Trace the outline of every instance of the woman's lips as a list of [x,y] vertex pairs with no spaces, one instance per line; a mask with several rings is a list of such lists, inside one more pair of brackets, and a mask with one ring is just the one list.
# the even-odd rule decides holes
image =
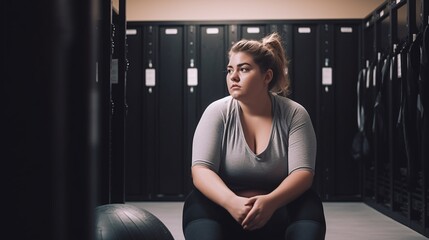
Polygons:
[[236,84],[234,84],[229,88],[231,89],[235,89],[240,88],[240,86]]

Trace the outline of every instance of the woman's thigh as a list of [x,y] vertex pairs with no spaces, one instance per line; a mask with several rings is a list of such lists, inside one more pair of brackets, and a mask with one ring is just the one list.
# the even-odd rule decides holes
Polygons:
[[[183,217],[182,221],[184,234],[188,226],[193,226],[188,228],[188,232],[202,231],[207,233],[211,231],[221,231],[232,239],[242,238],[251,239],[277,239],[284,239],[285,233],[289,225],[291,225],[295,222],[303,220],[307,220],[318,223],[322,231],[323,236],[326,228],[323,207],[321,200],[313,190],[307,191],[298,198],[289,204],[277,210],[272,217],[263,228],[251,232],[243,230],[240,225],[233,219],[227,211],[210,200],[197,190],[193,190],[188,196],[185,202],[183,212]],[[223,239],[229,239],[229,238],[223,235]]]
[[[207,198],[197,190],[193,190],[186,198],[183,210],[182,223],[183,232],[188,239],[201,239],[201,235],[214,235],[219,236],[216,238],[203,238],[206,239],[233,239],[243,231],[240,224],[235,221],[227,211]],[[192,238],[197,236],[197,238]]]

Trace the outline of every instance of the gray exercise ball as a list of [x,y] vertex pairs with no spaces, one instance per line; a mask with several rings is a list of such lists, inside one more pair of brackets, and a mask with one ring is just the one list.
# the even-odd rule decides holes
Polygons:
[[107,204],[96,207],[96,240],[126,240],[130,239],[153,240],[174,240],[173,236],[165,225],[158,218],[148,211],[129,204]]

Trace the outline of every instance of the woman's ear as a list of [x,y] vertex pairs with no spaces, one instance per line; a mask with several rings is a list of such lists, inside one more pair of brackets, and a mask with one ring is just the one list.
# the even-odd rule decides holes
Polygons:
[[273,76],[273,72],[272,69],[268,69],[265,73],[264,82],[265,84],[269,85],[269,84],[272,80]]

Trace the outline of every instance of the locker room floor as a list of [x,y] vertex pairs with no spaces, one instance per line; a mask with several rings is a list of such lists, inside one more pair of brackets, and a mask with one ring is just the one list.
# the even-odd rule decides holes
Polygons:
[[[327,229],[326,240],[392,240],[423,240],[428,238],[382,214],[364,203],[354,202],[325,202],[324,205],[327,224]],[[162,221],[171,232],[175,240],[184,240],[181,227],[181,218],[183,202],[127,202],[127,203],[144,209],[152,213]]]

